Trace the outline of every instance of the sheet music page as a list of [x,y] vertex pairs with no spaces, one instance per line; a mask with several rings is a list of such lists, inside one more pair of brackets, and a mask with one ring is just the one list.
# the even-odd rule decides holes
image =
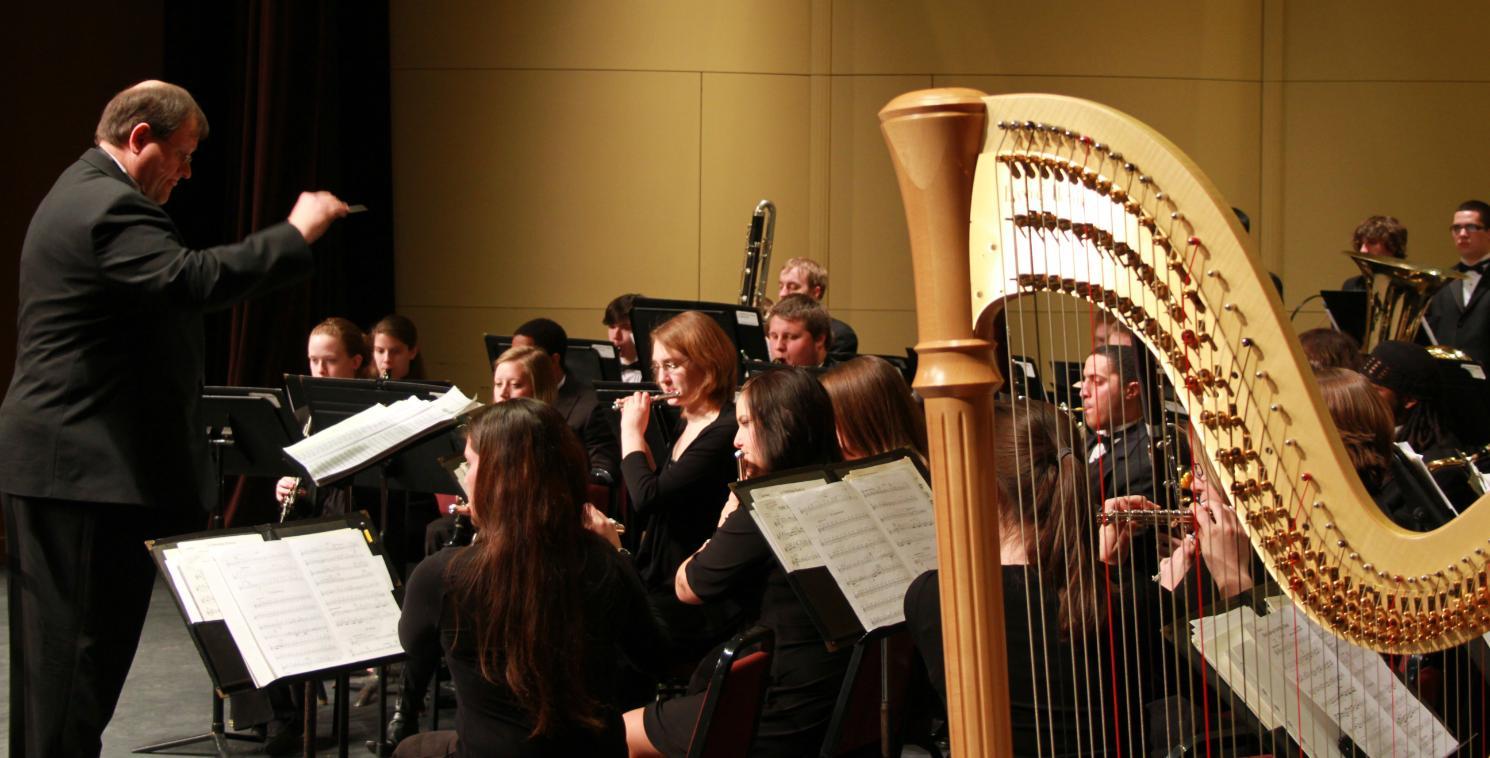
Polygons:
[[890,462],[845,473],[843,480],[857,490],[869,505],[871,515],[891,541],[897,552],[915,575],[937,568],[937,548],[933,500],[931,489],[909,458],[901,458]]
[[904,621],[903,602],[905,592],[914,575],[871,515],[868,504],[854,487],[844,482],[836,482],[781,497],[797,516],[866,630],[871,630]]
[[167,573],[186,612],[190,624],[206,621],[221,620],[223,616],[202,567],[204,562],[210,560],[210,551],[221,545],[263,542],[263,536],[257,533],[229,535],[183,542],[161,552]]
[[302,465],[313,480],[318,484],[374,459],[403,442],[443,423],[449,422],[479,405],[474,399],[464,396],[457,387],[452,387],[433,402],[412,396],[388,405],[374,405],[286,448],[285,452]]
[[359,530],[343,528],[291,537],[281,540],[289,545],[319,599],[339,645],[339,657],[347,663],[402,653],[397,631],[400,609],[392,594],[393,584],[383,559],[369,550],[367,537]]
[[753,499],[751,515],[787,573],[826,565],[798,517],[780,497],[752,495]]
[[228,545],[213,551],[211,561],[204,563],[204,571],[223,612],[224,618],[256,685],[261,687],[279,678],[339,664],[339,646],[315,592],[308,582],[290,545],[281,540],[239,545]]

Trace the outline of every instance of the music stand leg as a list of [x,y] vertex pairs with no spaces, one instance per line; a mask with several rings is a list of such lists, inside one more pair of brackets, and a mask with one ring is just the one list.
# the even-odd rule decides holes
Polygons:
[[349,715],[350,709],[349,674],[345,671],[337,675],[334,715],[336,722],[334,728],[337,734],[337,746],[339,758],[348,758],[349,744]]
[[141,746],[133,749],[132,754],[148,754],[168,751],[198,742],[211,740],[218,756],[229,756],[228,740],[259,741],[257,737],[227,732],[225,725],[224,699],[214,690],[212,694],[212,720],[209,732]]
[[311,680],[307,680],[304,685],[304,710],[303,715],[304,729],[302,747],[302,755],[306,758],[313,758],[315,753],[317,702],[316,683]]

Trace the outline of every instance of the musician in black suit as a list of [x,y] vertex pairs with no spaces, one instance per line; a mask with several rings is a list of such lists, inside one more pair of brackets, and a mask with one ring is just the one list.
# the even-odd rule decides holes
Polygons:
[[152,80],[118,93],[105,108],[95,134],[97,144],[63,172],[33,216],[20,257],[17,359],[12,381],[0,411],[0,477],[6,519],[11,647],[10,754],[15,756],[96,755],[135,654],[155,574],[142,541],[203,525],[204,490],[209,488],[206,441],[196,419],[204,372],[203,313],[305,276],[313,266],[309,247],[348,207],[329,193],[302,194],[287,219],[229,246],[189,250],[162,205],[178,182],[191,176],[191,155],[209,130],[206,118],[188,92],[176,86]]
[[[820,303],[826,293],[828,282],[827,270],[815,260],[803,257],[795,257],[784,262],[779,275],[778,301],[792,294],[803,294]],[[830,316],[831,338],[828,344],[833,363],[841,363],[858,355],[858,340],[856,332],[846,323]]]
[[1490,218],[1490,205],[1480,200],[1467,200],[1456,209],[1450,229],[1460,260],[1454,267],[1465,274],[1465,279],[1452,281],[1434,296],[1426,317],[1428,325],[1438,344],[1459,348],[1480,364],[1490,363],[1490,298],[1485,295],[1490,286],[1480,286],[1485,270],[1490,267]]
[[1135,347],[1107,344],[1096,347],[1084,364],[1080,394],[1084,421],[1093,433],[1088,436],[1087,461],[1093,475],[1093,494],[1105,499],[1119,496],[1138,495],[1157,502],[1153,441],[1146,420],[1141,366]]
[[566,374],[564,358],[568,345],[567,334],[561,325],[548,318],[537,318],[524,323],[513,332],[513,346],[533,345],[543,349],[552,359],[560,381],[554,406],[565,418],[570,427],[583,442],[589,456],[592,479],[608,486],[617,481],[616,475],[619,468],[619,445],[615,434],[599,406],[594,386],[580,377]]

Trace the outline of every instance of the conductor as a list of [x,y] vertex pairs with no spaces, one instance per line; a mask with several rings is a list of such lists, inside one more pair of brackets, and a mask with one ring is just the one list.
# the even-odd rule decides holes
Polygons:
[[118,93],[106,106],[95,132],[96,144],[64,171],[34,213],[20,256],[16,362],[12,381],[0,409],[0,489],[7,533],[10,640],[10,755],[21,756],[98,755],[139,640],[155,573],[142,541],[203,526],[202,493],[208,479],[205,435],[196,422],[204,370],[203,314],[305,277],[313,268],[309,245],[349,209],[329,192],[302,193],[286,221],[256,232],[237,244],[189,250],[163,207],[177,183],[191,176],[191,156],[208,131],[207,119],[186,89],[148,80]]

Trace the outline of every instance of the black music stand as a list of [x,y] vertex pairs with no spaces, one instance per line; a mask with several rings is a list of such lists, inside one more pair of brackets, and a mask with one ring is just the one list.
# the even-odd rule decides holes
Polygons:
[[[565,372],[591,383],[603,381],[620,381],[620,362],[614,346],[607,340],[568,338],[564,361]],[[500,355],[512,347],[512,336],[494,334],[483,334],[488,364],[493,364]]]
[[754,308],[742,305],[700,301],[636,298],[631,311],[631,321],[639,361],[644,365],[651,365],[651,332],[664,322],[685,311],[698,311],[713,318],[731,340],[741,361],[739,376],[745,376],[744,365],[747,361],[770,362],[770,357],[765,338],[764,324],[760,313]]
[[1328,316],[1335,329],[1351,336],[1361,345],[1365,345],[1368,309],[1370,293],[1363,291],[1335,290],[1324,290],[1320,293]]
[[[463,453],[464,441],[458,428],[440,426],[412,438],[381,456],[317,483],[317,487],[338,484],[376,486],[379,492],[379,540],[386,539],[390,490],[461,495],[460,488],[440,462],[442,458]],[[377,404],[397,402],[412,395],[431,401],[448,391],[449,383],[334,379],[296,376],[287,378],[287,383],[298,385],[310,410],[313,430],[323,429]],[[379,705],[379,731],[373,747],[381,755],[385,742],[387,672],[380,666],[377,673],[377,690]],[[365,695],[359,695],[358,704],[365,703]]]
[[[272,388],[220,387],[205,387],[200,409],[202,422],[206,429],[217,483],[217,494],[211,511],[210,530],[223,529],[223,513],[226,477],[230,475],[282,476],[295,473],[295,469],[284,457],[283,448],[299,440],[302,435],[290,409],[284,391]],[[259,741],[256,737],[226,731],[224,696],[215,688],[212,693],[212,718],[208,732],[138,747],[131,751],[138,754],[156,753],[211,739],[218,755],[228,755],[228,740]]]

